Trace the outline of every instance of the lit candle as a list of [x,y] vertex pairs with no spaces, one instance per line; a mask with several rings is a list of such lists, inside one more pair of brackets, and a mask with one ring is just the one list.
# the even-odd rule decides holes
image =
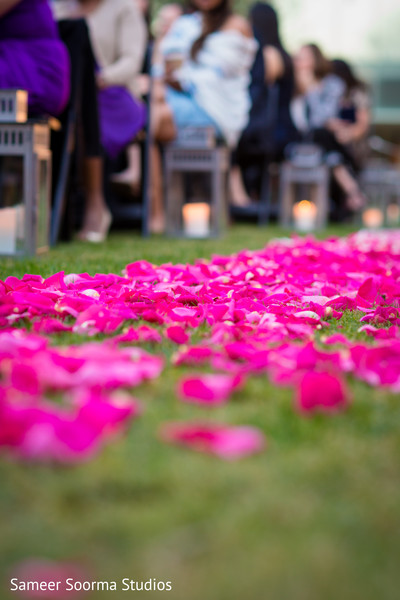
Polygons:
[[0,254],[14,254],[16,249],[17,227],[17,212],[15,208],[2,208],[0,211]]
[[301,232],[308,232],[314,230],[316,225],[317,208],[315,204],[307,200],[302,200],[294,205],[293,210],[293,214],[295,229]]
[[382,227],[384,221],[384,217],[383,213],[380,209],[376,208],[367,208],[363,213],[362,218],[364,226],[371,229],[376,229]]
[[397,225],[399,224],[400,216],[400,207],[397,203],[392,203],[387,206],[386,217],[387,215],[387,223],[390,225]]
[[202,238],[208,236],[210,232],[210,208],[209,204],[200,202],[201,203],[189,203],[184,205],[182,211],[183,216],[184,232],[188,237]]

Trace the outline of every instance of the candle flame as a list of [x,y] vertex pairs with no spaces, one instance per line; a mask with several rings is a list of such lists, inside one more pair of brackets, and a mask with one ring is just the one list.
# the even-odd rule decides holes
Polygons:
[[317,212],[317,208],[314,203],[307,200],[302,200],[294,205],[293,210],[293,214],[295,218],[306,216],[313,218],[315,218]]
[[379,228],[383,225],[384,217],[383,213],[380,209],[372,207],[367,209],[363,212],[362,218],[364,226],[368,228]]

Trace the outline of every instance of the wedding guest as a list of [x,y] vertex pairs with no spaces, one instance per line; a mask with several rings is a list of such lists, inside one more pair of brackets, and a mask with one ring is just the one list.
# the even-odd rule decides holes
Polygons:
[[359,211],[366,202],[353,171],[352,159],[344,145],[338,142],[335,136],[329,128],[329,124],[339,113],[346,86],[343,80],[333,73],[333,65],[323,54],[318,46],[314,44],[309,44],[302,47],[294,58],[296,93],[291,106],[292,118],[299,132],[298,139],[311,141],[322,147],[331,168],[334,179],[345,196],[346,207],[351,211]]
[[102,138],[106,152],[113,157],[129,143],[145,122],[145,110],[143,104],[137,99],[139,92],[137,78],[140,72],[146,47],[146,28],[144,20],[133,0],[79,0],[82,15],[87,19],[94,52],[98,65],[97,82],[99,90],[99,103]]
[[177,128],[196,125],[211,125],[221,133],[228,145],[234,146],[247,122],[250,108],[250,100],[248,90],[250,68],[253,62],[257,46],[247,20],[232,12],[229,0],[195,0],[194,4],[197,9],[195,13],[180,17],[162,42],[161,51],[167,66],[169,57],[173,54],[173,61],[180,54],[180,68],[166,71],[167,95],[166,99]]
[[[161,44],[161,52],[164,58],[166,91],[165,98],[158,98],[153,114],[155,140],[165,142],[173,139],[176,130],[190,126],[211,126],[231,148],[235,146],[243,129],[247,123],[250,106],[250,99],[248,89],[250,78],[249,72],[255,56],[257,45],[247,20],[232,11],[229,0],[194,0],[195,12],[178,18]],[[163,222],[163,211],[160,199],[155,209],[157,225]]]
[[[134,94],[136,98],[143,99],[150,93],[152,82],[151,83],[150,66],[154,49],[153,38],[151,30],[151,8],[149,0],[130,0],[134,3],[142,17],[146,32],[146,43],[142,57],[142,64],[135,77],[135,90]],[[112,174],[111,179],[115,184],[120,184],[124,187],[128,187],[134,195],[138,194],[140,190],[142,169],[142,161],[141,148],[139,143],[136,141],[126,146],[126,158],[127,166],[121,171]]]
[[[113,158],[132,141],[136,134],[143,126],[146,118],[144,104],[134,96],[138,91],[137,76],[141,69],[146,43],[146,26],[134,0],[56,0],[64,5],[63,17],[84,17],[88,25],[95,58],[97,63],[96,79],[98,90],[98,101],[101,139],[104,150],[109,157]],[[99,158],[90,161],[88,179],[91,183],[90,188],[93,193],[88,194],[83,228],[79,235],[81,239],[91,241],[102,241],[106,238],[111,222],[111,215],[105,203],[103,187],[103,161]]]
[[21,88],[28,91],[29,111],[31,115],[58,115],[66,105],[69,95],[69,64],[67,50],[60,40],[54,20],[47,0],[0,0],[0,88]]
[[354,160],[354,165],[356,169],[361,168],[366,158],[368,151],[367,137],[370,130],[371,122],[371,100],[367,85],[356,76],[351,66],[344,60],[336,59],[332,61],[334,74],[341,78],[345,82],[346,89],[341,101],[337,118],[331,119],[328,123],[328,127],[334,134],[337,141],[348,148]]
[[250,203],[250,198],[243,183],[241,166],[247,176],[252,171],[253,188],[258,194],[263,169],[265,165],[265,159],[279,160],[286,145],[292,137],[294,127],[290,114],[290,104],[294,89],[293,65],[290,57],[284,48],[280,36],[277,12],[269,4],[258,2],[250,10],[250,22],[259,47],[251,72],[250,94],[251,98],[251,106],[249,122],[242,134],[234,159],[230,175],[230,191],[232,205],[245,206]]

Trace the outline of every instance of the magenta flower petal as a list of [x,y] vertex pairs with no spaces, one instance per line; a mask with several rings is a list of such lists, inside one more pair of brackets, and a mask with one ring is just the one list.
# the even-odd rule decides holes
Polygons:
[[227,401],[235,389],[241,384],[242,380],[238,375],[234,376],[222,374],[210,374],[206,375],[201,375],[193,377],[187,377],[181,381],[178,390],[178,394],[183,401],[203,404],[216,405],[221,404]]
[[39,374],[33,366],[29,364],[21,362],[13,362],[11,369],[10,384],[14,389],[25,393],[26,394],[34,396],[38,395],[41,390],[41,387],[39,378]]
[[25,400],[14,403],[12,397],[0,400],[0,446],[5,447],[16,456],[27,460],[66,463],[81,461],[91,458],[109,438],[119,432],[127,421],[141,414],[137,402],[124,394],[106,395],[88,390],[71,399],[69,408],[62,408],[44,401],[34,404]]
[[357,296],[356,300],[361,303],[361,306],[365,306],[369,307],[374,304],[378,297],[378,287],[376,283],[372,277],[369,277],[360,287]]
[[172,341],[177,344],[186,344],[189,340],[189,336],[186,332],[184,328],[180,326],[172,326],[167,328],[165,332],[166,337]]
[[198,365],[203,364],[208,362],[213,355],[213,351],[209,348],[204,346],[192,346],[188,348],[180,351],[175,355],[175,356],[173,361],[175,365],[180,365],[184,364],[189,365]]
[[42,318],[39,320],[34,322],[33,327],[33,331],[37,333],[48,335],[56,333],[60,333],[65,332],[72,331],[72,326],[68,326],[63,323],[59,320],[54,318]]
[[344,382],[338,377],[326,372],[307,371],[303,376],[299,384],[296,394],[296,404],[298,409],[305,414],[317,411],[330,413],[339,411],[347,406],[349,398]]
[[214,455],[225,460],[236,460],[249,455],[260,452],[266,447],[266,441],[264,435],[261,431],[253,427],[245,426],[229,426],[210,423],[207,424],[193,423],[168,423],[163,425],[160,431],[160,435],[163,440],[169,443],[181,445],[197,451]]
[[[346,238],[331,238],[320,242],[310,237],[272,240],[264,249],[198,260],[195,264],[165,264],[158,267],[142,260],[128,265],[123,275],[97,273],[93,275],[56,273],[47,278],[30,274],[0,281],[0,445],[16,456],[44,460],[77,461],[91,456],[130,418],[110,401],[110,392],[132,387],[159,376],[163,367],[163,359],[140,350],[137,345],[163,341],[164,336],[181,346],[171,360],[173,365],[206,365],[217,373],[187,377],[180,383],[179,394],[185,401],[211,406],[226,402],[243,378],[256,374],[269,377],[275,384],[294,386],[297,390],[297,406],[303,413],[317,410],[331,412],[345,406],[349,396],[340,375],[347,373],[367,383],[394,392],[400,391],[400,303],[399,261],[400,233],[396,231],[358,232]],[[335,332],[334,319],[341,319],[344,311],[362,311],[359,331],[370,335],[369,343],[357,343]],[[107,335],[107,341],[55,347],[45,337],[22,330],[23,325],[37,333],[48,335],[72,330],[84,336]],[[201,342],[191,346],[188,331],[200,328]],[[318,331],[333,325],[331,332],[319,339]],[[131,321],[143,321],[134,328]]]

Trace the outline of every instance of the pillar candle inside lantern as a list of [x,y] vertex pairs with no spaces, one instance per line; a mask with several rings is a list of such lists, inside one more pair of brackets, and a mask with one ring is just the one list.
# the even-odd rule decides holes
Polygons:
[[207,237],[210,233],[210,206],[206,203],[201,202],[199,203],[189,203],[184,205],[182,209],[184,232],[188,237]]
[[368,208],[363,212],[362,219],[364,226],[371,229],[376,229],[382,227],[384,220],[384,215],[382,211],[377,208]]
[[294,223],[295,229],[301,232],[308,232],[314,230],[316,225],[317,209],[315,204],[307,200],[302,200],[294,205],[293,209],[293,213]]

